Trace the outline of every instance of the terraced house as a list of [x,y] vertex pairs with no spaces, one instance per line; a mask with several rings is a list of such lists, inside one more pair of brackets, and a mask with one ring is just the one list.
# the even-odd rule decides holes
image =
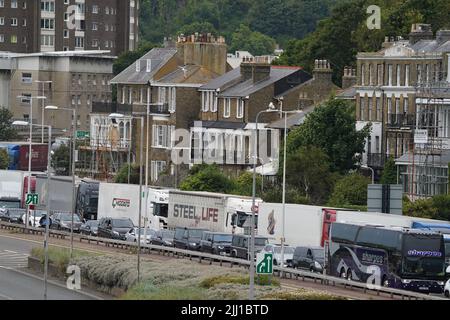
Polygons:
[[418,88],[428,83],[442,79],[444,73],[445,55],[449,50],[449,37],[447,31],[439,31],[435,40],[430,25],[416,24],[412,26],[409,40],[394,38],[386,39],[381,50],[377,52],[366,52],[357,54],[357,70],[358,78],[356,87],[356,109],[357,127],[362,129],[368,122],[372,123],[372,133],[367,142],[363,162],[380,172],[384,165],[386,159],[390,157],[398,158],[405,154],[413,148],[414,143],[413,134],[416,123],[417,113],[415,100],[417,95]]
[[[162,179],[168,180],[160,183],[175,185],[180,174],[188,169],[188,164],[181,166],[175,165],[172,160],[172,150],[173,144],[172,133],[177,129],[183,129],[188,132],[192,122],[197,119],[200,112],[200,96],[197,91],[201,86],[227,72],[227,53],[225,40],[208,35],[198,35],[187,36],[180,36],[176,43],[170,40],[166,42],[164,48],[154,48],[110,81],[117,86],[117,103],[111,104],[98,103],[94,106],[91,124],[94,134],[109,136],[100,129],[106,130],[111,122],[107,115],[112,112],[118,112],[128,116],[141,116],[145,118],[144,130],[145,134],[144,149],[147,166],[146,177],[147,183],[155,183]],[[140,123],[136,119],[130,129],[126,131],[126,124],[120,131],[120,139],[131,141],[134,159],[139,159]],[[121,153],[128,153],[128,148],[121,148]],[[117,165],[109,171],[113,172],[121,166]]]

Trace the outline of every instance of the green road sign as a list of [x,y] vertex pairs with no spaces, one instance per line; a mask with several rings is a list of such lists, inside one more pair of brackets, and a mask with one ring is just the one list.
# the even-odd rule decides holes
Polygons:
[[269,253],[259,253],[257,254],[256,267],[256,273],[259,274],[273,274],[273,255]]
[[37,194],[33,194],[29,193],[31,194],[26,194],[26,205],[37,205],[39,202],[39,195]]
[[77,135],[76,133],[78,139],[89,138],[89,132],[87,131],[77,131]]

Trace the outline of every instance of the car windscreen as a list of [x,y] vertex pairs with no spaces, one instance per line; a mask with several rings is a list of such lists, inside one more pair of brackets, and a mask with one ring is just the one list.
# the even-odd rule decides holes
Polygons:
[[[266,245],[268,241],[267,238],[255,238],[255,245],[258,246],[264,246]],[[250,242],[250,237],[249,239],[249,244]]]
[[168,230],[164,230],[160,233],[162,234],[162,238],[165,239],[173,239],[174,237],[175,232],[173,231]]
[[93,197],[89,198],[89,204],[88,202],[89,207],[97,208],[98,206],[98,197]]
[[[71,221],[72,219],[72,215],[70,214],[61,214],[60,219],[60,220],[65,221]],[[80,220],[79,216],[75,214],[74,216],[73,214],[73,218],[74,222],[80,222]]]
[[228,235],[222,234],[217,234],[213,236],[214,241],[217,242],[226,242],[231,243],[233,236],[232,234]]
[[12,201],[0,201],[0,209],[1,207],[10,208],[20,208],[20,202]]
[[116,228],[132,228],[134,227],[132,221],[128,219],[113,219],[112,222],[112,226]]
[[141,228],[140,230],[140,234],[142,235],[146,234],[147,235],[153,235],[157,232],[155,230],[147,228],[145,229],[146,228]]
[[99,222],[96,220],[94,221],[88,221],[87,224],[88,225],[91,227],[98,227]]
[[[286,246],[285,248],[284,246],[284,253],[287,254],[292,254],[294,253],[294,249],[295,248]],[[281,246],[278,246],[274,248],[274,252],[277,254],[281,254]]]
[[11,217],[20,217],[26,212],[19,210],[8,210],[8,215]]
[[204,231],[205,233],[205,230],[191,229],[193,230],[189,230],[189,238],[201,238],[203,233]]

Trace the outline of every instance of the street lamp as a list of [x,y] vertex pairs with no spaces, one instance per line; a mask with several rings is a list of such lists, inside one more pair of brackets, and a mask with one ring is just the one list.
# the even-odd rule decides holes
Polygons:
[[[17,96],[17,99],[29,99],[30,101],[30,109],[29,124],[28,124],[30,128],[29,135],[29,147],[28,162],[29,160],[28,167],[28,174],[27,193],[30,194],[31,192],[31,176],[32,154],[32,133],[33,111],[33,99],[46,99],[46,97],[42,96],[28,96],[20,95],[22,96]],[[29,216],[29,206],[26,206],[26,219],[25,226],[26,230],[28,230]]]
[[[135,117],[131,116],[128,118],[135,119],[139,119],[141,124],[140,133],[141,134],[140,141],[140,160],[139,165],[140,163],[139,184],[139,207],[138,230],[138,242],[137,265],[137,274],[138,284],[140,281],[140,263],[141,241],[141,230],[142,208],[142,200],[143,196],[142,193],[142,189],[143,163],[143,154],[144,122],[144,117]],[[113,113],[108,116],[112,119],[117,118],[124,118],[126,117],[122,114],[117,113]]]
[[61,108],[57,106],[46,106],[45,109],[48,110],[52,110],[56,111],[60,110],[67,111],[71,111],[72,113],[73,120],[72,143],[72,157],[71,161],[72,169],[71,168],[72,174],[72,204],[71,227],[71,238],[70,255],[71,260],[73,256],[73,230],[75,210],[75,191],[76,187],[75,176],[75,164],[76,142],[76,129],[77,125],[76,108],[71,109],[67,108]]
[[[41,123],[42,130],[41,137],[41,143],[44,143],[44,129],[43,131],[44,125],[44,119],[45,103],[42,103]],[[42,89],[43,89],[42,94],[42,96],[45,96],[45,84],[50,84],[54,81],[47,81],[37,80],[34,82],[38,83],[42,83],[43,84]]]
[[[51,166],[51,151],[52,131],[52,127],[50,126],[41,125],[42,132],[46,127],[48,130],[48,143],[47,162],[48,160],[47,169],[47,189],[46,212],[47,210],[46,217],[46,223],[44,245],[44,254],[45,258],[44,263],[44,299],[47,300],[47,290],[48,268],[48,249],[49,227],[50,201],[50,196]],[[31,125],[27,122],[23,121],[15,121],[12,125],[25,126]]]
[[256,200],[256,174],[258,142],[258,123],[260,115],[264,113],[270,113],[279,112],[275,107],[272,101],[269,105],[269,109],[261,111],[257,114],[256,118],[255,135],[253,163],[253,174],[252,197],[252,207],[251,230],[250,257],[250,274],[249,297],[250,300],[254,300],[255,296],[254,294],[255,260],[255,222]]

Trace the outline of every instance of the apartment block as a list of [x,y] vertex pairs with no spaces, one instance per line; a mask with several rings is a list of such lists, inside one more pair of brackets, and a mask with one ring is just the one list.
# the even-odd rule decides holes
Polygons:
[[139,39],[139,12],[140,0],[0,0],[0,51],[6,51],[22,53],[83,50],[109,50],[112,55],[118,55],[124,52],[135,49]]

